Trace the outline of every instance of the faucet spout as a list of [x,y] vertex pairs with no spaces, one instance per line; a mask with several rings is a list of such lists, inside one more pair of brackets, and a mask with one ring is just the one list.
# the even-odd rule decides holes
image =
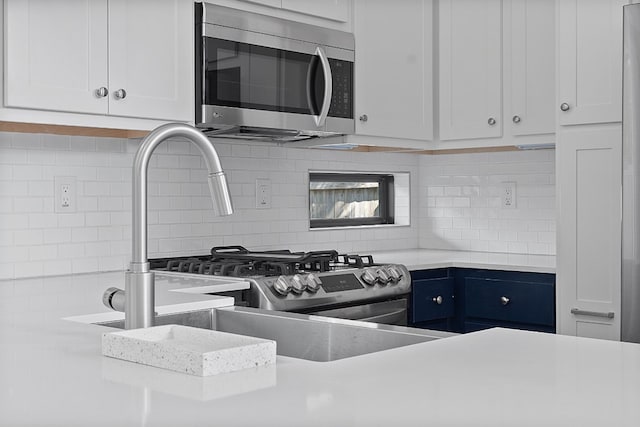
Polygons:
[[143,139],[134,159],[133,170],[132,215],[132,258],[129,270],[125,274],[125,328],[129,329],[153,326],[155,311],[154,273],[150,270],[147,245],[148,241],[147,230],[147,174],[149,162],[152,154],[159,144],[170,138],[185,138],[196,145],[204,158],[209,174],[208,178],[213,204],[213,211],[215,215],[230,215],[233,211],[228,185],[217,153],[213,144],[205,135],[195,128],[186,124],[170,123],[158,127]]

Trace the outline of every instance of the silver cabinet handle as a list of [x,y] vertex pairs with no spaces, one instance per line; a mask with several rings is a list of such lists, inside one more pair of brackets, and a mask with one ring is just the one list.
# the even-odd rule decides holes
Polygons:
[[598,312],[583,310],[576,308],[571,308],[571,313],[575,315],[582,315],[596,317],[601,317],[605,318],[612,319],[614,318],[615,314],[614,312]]
[[364,114],[360,116],[359,119],[362,122],[367,122],[368,120],[368,116],[365,114]]
[[488,119],[488,123],[491,127],[492,126],[496,124],[496,119],[492,117]]
[[442,296],[439,296],[432,298],[432,301],[437,304],[440,305],[442,304],[443,300]]
[[124,89],[120,89],[114,92],[114,97],[117,99],[125,99],[127,95],[126,91]]
[[512,121],[517,124],[521,122],[521,117],[517,115],[515,115],[514,117],[513,115]]
[[325,79],[325,86],[323,104],[319,115],[314,117],[316,125],[319,127],[324,126],[330,108],[332,96],[332,74],[328,58],[323,48],[319,46],[316,49],[315,53],[320,59]]
[[98,98],[103,98],[107,96],[108,94],[109,93],[107,88],[105,87],[101,87],[97,89],[96,89],[95,93]]
[[562,103],[560,107],[560,109],[564,112],[568,111],[569,109],[570,111],[570,105],[567,103]]
[[508,304],[509,304],[510,300],[508,297],[504,296],[503,295],[500,299],[501,304],[504,306]]

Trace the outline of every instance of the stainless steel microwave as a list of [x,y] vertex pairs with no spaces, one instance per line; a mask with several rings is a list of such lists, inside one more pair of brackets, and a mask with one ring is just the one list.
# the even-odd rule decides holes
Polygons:
[[354,113],[354,38],[352,34],[205,3],[196,3],[196,67],[196,125],[202,129],[223,136],[284,140],[297,140],[311,137],[353,133],[355,128]]

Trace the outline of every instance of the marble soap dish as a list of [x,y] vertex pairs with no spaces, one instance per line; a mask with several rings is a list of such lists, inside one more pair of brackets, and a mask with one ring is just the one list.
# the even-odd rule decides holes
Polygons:
[[102,355],[199,376],[207,376],[275,363],[277,342],[273,341],[234,334],[179,325],[165,325],[147,328],[105,333],[102,337]]

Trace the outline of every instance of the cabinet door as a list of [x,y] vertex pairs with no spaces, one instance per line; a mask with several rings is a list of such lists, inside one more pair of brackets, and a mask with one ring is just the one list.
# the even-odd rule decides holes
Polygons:
[[555,0],[513,0],[505,5],[505,53],[509,58],[505,65],[505,88],[509,96],[510,114],[504,116],[513,135],[526,135],[554,133],[556,112],[555,101]]
[[107,87],[107,0],[61,0],[57,1],[37,0],[5,0],[5,79],[4,84],[5,106],[36,109],[106,114],[108,102],[106,97],[97,97],[96,90],[101,87]]
[[[356,125],[356,133],[360,134],[399,138],[422,139],[433,139],[432,53],[432,0],[404,0],[400,2],[390,2],[383,0],[356,0],[355,4],[356,78],[355,96],[356,100],[356,117],[360,117]],[[382,21],[386,22],[383,29],[378,24]]]
[[444,319],[453,317],[455,308],[454,301],[454,277],[448,277],[446,278],[422,279],[413,281],[412,288],[413,293],[412,298],[412,322],[415,323],[434,320],[435,319]]
[[440,32],[439,98],[440,104],[440,136],[442,140],[492,137],[500,137],[502,133],[501,76],[502,16],[500,0],[441,0],[439,18]]
[[[556,151],[558,204],[558,220],[557,279],[558,299],[557,306],[558,332],[563,334],[616,340],[620,339],[621,249],[621,184],[622,142],[620,124],[597,128],[560,129]],[[572,308],[602,314],[598,316],[571,313]],[[601,317],[608,313],[614,313],[614,318]]]
[[350,12],[351,0],[282,0],[281,4],[282,8],[307,14],[330,19],[342,22],[348,22],[350,17]]
[[483,319],[487,321],[508,322],[521,324],[542,325],[550,327],[555,326],[555,290],[553,284],[514,281],[471,277],[465,279],[466,318]]
[[[193,120],[194,79],[193,75],[194,63],[193,3],[185,0],[158,0],[151,3],[142,1],[109,0],[109,77],[110,97],[109,114],[134,117],[189,121]],[[116,97],[121,89],[126,92],[126,97]]]
[[622,118],[622,21],[623,5],[629,1],[621,0],[559,0],[557,5],[558,33],[558,92],[559,124],[566,125],[613,122],[619,122]]

